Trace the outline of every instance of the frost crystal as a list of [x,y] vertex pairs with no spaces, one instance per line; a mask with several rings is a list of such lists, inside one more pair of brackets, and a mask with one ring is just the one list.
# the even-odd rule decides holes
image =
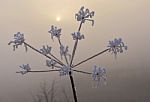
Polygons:
[[69,56],[70,60],[71,59],[71,55],[69,53],[68,46],[64,47],[62,44],[60,47],[60,52],[61,58],[62,60],[63,56]]
[[70,73],[72,71],[70,67],[65,65],[63,66],[62,67],[59,72],[60,72],[60,76],[62,76],[69,75],[69,71]]
[[43,45],[42,49],[39,50],[43,53],[42,54],[46,55],[51,53],[51,49],[53,49],[49,46],[48,45],[46,46]]
[[24,65],[24,63],[21,67],[20,65],[21,70],[20,71],[21,74],[23,75],[29,72],[31,69],[29,65],[29,64]]
[[50,30],[47,32],[51,33],[51,38],[53,39],[54,36],[58,38],[60,37],[61,33],[61,28],[57,29],[59,28],[55,27],[52,25]]
[[84,6],[82,6],[79,11],[79,12],[75,14],[75,19],[76,17],[77,21],[82,21],[83,24],[85,21],[86,20],[92,21],[92,25],[94,25],[94,20],[90,20],[89,18],[92,18],[94,15],[94,11],[91,11],[90,13],[89,9],[85,9],[84,11]]
[[46,60],[46,64],[48,67],[52,67],[53,70],[54,66],[58,63],[56,62],[55,61],[51,59],[52,60]]
[[78,39],[79,40],[84,39],[84,35],[83,34],[82,36],[80,32],[74,32],[73,34],[72,32],[73,40],[77,40]]
[[[14,34],[14,40],[9,42],[8,45],[12,44],[13,42],[14,46],[13,44],[13,49],[14,51],[17,47],[18,49],[18,46],[23,44],[25,40],[24,38],[24,34],[21,34],[20,32],[16,32],[18,33]],[[26,47],[26,46],[25,45],[25,47]]]
[[94,81],[97,81],[99,84],[100,81],[104,81],[105,83],[106,79],[106,69],[101,67],[97,67],[95,64],[92,75]]
[[121,53],[123,52],[123,47],[126,51],[127,50],[127,46],[124,45],[124,43],[121,38],[117,39],[115,37],[114,41],[109,41],[109,45],[107,47],[109,48],[109,52],[111,52],[115,54],[116,56],[118,52]]

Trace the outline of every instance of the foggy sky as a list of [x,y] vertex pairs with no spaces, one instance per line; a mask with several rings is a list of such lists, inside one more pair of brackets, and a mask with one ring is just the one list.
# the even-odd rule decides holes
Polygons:
[[[70,84],[69,79],[65,78],[61,80],[58,73],[49,73],[31,74],[27,74],[23,76],[14,72],[19,70],[19,65],[29,63],[33,69],[48,69],[45,65],[46,58],[31,50],[26,53],[21,45],[14,53],[12,46],[8,46],[8,42],[12,40],[13,34],[19,31],[24,33],[26,41],[36,48],[40,49],[42,45],[48,44],[53,46],[53,53],[59,57],[58,46],[59,48],[57,40],[52,41],[49,34],[48,35],[48,30],[51,25],[55,25],[62,28],[62,42],[69,46],[71,52],[74,43],[71,36],[71,33],[77,31],[79,24],[75,19],[75,13],[77,13],[81,6],[85,6],[85,7],[95,11],[95,15],[93,18],[95,22],[94,28],[91,26],[91,22],[86,22],[82,27],[81,32],[85,35],[85,40],[80,41],[77,50],[75,57],[74,64],[102,50],[106,49],[109,40],[121,37],[128,46],[128,51],[122,54],[118,55],[116,61],[111,53],[106,53],[76,68],[85,71],[91,71],[94,64],[105,67],[107,70],[107,76],[108,78],[106,86],[102,86],[98,89],[93,89],[91,86],[92,81],[91,76],[83,75],[79,73],[75,73],[74,75],[79,101],[80,102],[149,102],[150,92],[150,53],[150,45],[149,47],[150,39],[150,0],[0,0],[0,28],[1,26],[0,35],[0,70],[0,102],[32,102],[31,99],[30,93],[37,90],[40,84],[44,79],[51,83],[54,79],[60,83],[60,87],[62,85],[68,89],[70,88]],[[55,21],[57,16],[60,16],[61,18],[60,22]],[[71,89],[67,91],[72,99],[71,93]]]

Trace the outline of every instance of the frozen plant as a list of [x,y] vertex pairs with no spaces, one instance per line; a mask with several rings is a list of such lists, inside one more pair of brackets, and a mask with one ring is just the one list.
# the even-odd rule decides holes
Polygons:
[[93,69],[93,71],[92,76],[94,81],[97,81],[97,87],[100,83],[101,82],[107,83],[106,82],[106,69],[101,67],[99,67],[95,65]]
[[51,53],[51,47],[47,45],[48,46],[44,46],[44,44],[42,49],[40,49],[43,54],[46,55]]
[[60,45],[60,51],[61,59],[63,59],[63,56],[69,56],[69,60],[71,57],[71,55],[69,53],[68,46],[64,47],[63,45]]
[[95,81],[98,85],[101,83],[105,83],[106,81],[106,69],[102,67],[99,67],[95,65],[93,70],[92,72],[88,72],[80,70],[77,70],[74,68],[98,56],[102,54],[107,52],[111,52],[115,54],[116,56],[118,53],[122,53],[124,49],[127,50],[127,46],[124,43],[121,38],[117,39],[115,38],[114,40],[110,41],[106,49],[98,53],[93,55],[94,56],[89,57],[84,60],[77,62],[79,63],[73,64],[75,53],[77,49],[77,46],[80,40],[82,40],[85,38],[83,34],[81,34],[81,29],[83,24],[87,21],[91,21],[93,26],[94,22],[95,21],[91,19],[94,15],[94,11],[89,11],[89,8],[85,9],[84,6],[82,6],[79,11],[79,12],[75,14],[76,20],[81,23],[80,24],[78,30],[71,34],[73,38],[74,43],[72,52],[70,55],[69,51],[69,47],[68,46],[64,46],[61,41],[61,33],[62,29],[52,25],[50,28],[50,30],[48,31],[51,35],[51,37],[52,41],[55,36],[59,43],[59,48],[60,58],[55,57],[53,54],[52,49],[52,47],[48,46],[50,45],[44,46],[39,50],[35,48],[26,42],[22,33],[18,32],[18,33],[14,35],[14,40],[9,42],[9,45],[13,43],[14,50],[20,45],[24,44],[27,50],[27,47],[42,55],[47,58],[46,61],[46,65],[47,67],[51,67],[51,69],[45,70],[31,70],[31,68],[29,65],[29,64],[21,66],[20,65],[21,70],[20,68],[21,71],[17,72],[18,73],[25,74],[29,72],[31,73],[36,72],[51,72],[55,71],[59,72],[59,75],[62,76],[69,76],[72,88],[73,95],[74,99],[75,102],[79,102],[78,101],[75,84],[74,82],[73,75],[74,72],[91,75],[94,82]]
[[48,67],[52,67],[53,70],[54,66],[58,63],[56,62],[52,59],[50,60],[46,60],[46,64]]
[[71,72],[71,70],[70,66],[64,66],[66,65],[62,66],[62,67],[59,72],[60,72],[60,76],[69,75],[69,72]]
[[80,40],[84,39],[84,35],[80,35],[82,34],[79,32],[74,32],[73,34],[72,32],[73,40],[78,40],[76,39]]
[[127,50],[127,46],[125,46],[125,45],[121,38],[117,39],[116,38],[112,41],[109,41],[109,45],[107,47],[109,48],[109,52],[111,52],[115,54],[116,57],[117,53],[123,53],[123,47],[126,51]]
[[23,75],[29,72],[31,69],[29,65],[30,64],[25,64],[27,65],[23,64],[21,67],[20,65],[20,73]]
[[94,20],[89,19],[92,18],[94,15],[94,11],[92,11],[90,12],[88,8],[86,9],[84,9],[84,6],[82,6],[79,11],[79,12],[75,14],[75,19],[76,17],[77,21],[81,21],[83,23],[86,21],[84,20],[92,21],[92,27],[94,24]]
[[58,29],[58,28],[52,25],[50,30],[47,32],[51,33],[51,38],[53,39],[54,36],[58,38],[60,37],[61,33],[61,28]]
[[[14,34],[14,40],[10,41],[8,44],[8,45],[13,44],[14,44],[13,47],[14,52],[17,47],[18,49],[18,46],[23,44],[25,40],[24,38],[24,34],[21,34],[20,32],[16,32],[18,33]],[[24,45],[26,49],[27,52],[27,47]]]

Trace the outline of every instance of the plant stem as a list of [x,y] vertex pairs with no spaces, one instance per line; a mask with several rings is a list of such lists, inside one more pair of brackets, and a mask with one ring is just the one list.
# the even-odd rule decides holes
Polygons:
[[79,102],[77,101],[77,97],[75,87],[73,77],[71,72],[70,70],[69,75],[71,82],[72,88],[74,99],[75,102]]
[[[72,54],[70,64],[71,67],[72,65],[72,64],[74,57],[75,53],[78,43],[78,38],[75,42]],[[80,31],[82,26],[82,22],[81,20],[78,30],[79,33]]]
[[44,54],[35,48],[28,44],[29,43],[24,42],[24,44],[32,49],[37,52],[41,54],[50,59],[52,59],[59,64],[63,66],[64,64],[63,63],[56,60],[52,58],[51,57]]
[[101,54],[108,51],[110,49],[107,49],[94,55],[84,60],[73,66],[71,67],[73,68],[89,60],[95,57],[96,57]]
[[83,71],[77,70],[73,70],[73,71],[86,74],[91,74],[93,73]]
[[[50,72],[59,71],[61,70],[38,70],[40,71],[34,70],[36,71],[27,71],[32,73],[45,72]],[[22,73],[20,72],[15,72],[18,73]]]

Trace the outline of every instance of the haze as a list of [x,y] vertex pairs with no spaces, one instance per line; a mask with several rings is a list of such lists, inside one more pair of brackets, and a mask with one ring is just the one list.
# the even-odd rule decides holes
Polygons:
[[[45,65],[45,57],[43,57],[37,53],[29,49],[30,50],[26,53],[21,45],[14,53],[12,46],[8,46],[8,42],[12,40],[13,34],[19,31],[24,33],[26,41],[33,46],[39,49],[43,45],[48,44],[53,46],[53,53],[59,57],[58,47],[58,43],[56,40],[52,41],[50,36],[48,33],[49,28],[52,24],[62,28],[62,42],[68,45],[71,52],[74,43],[70,34],[78,29],[79,23],[75,19],[75,13],[77,13],[81,6],[85,6],[85,7],[95,11],[94,19],[95,23],[94,27],[91,26],[91,22],[86,22],[83,26],[81,31],[85,36],[85,40],[80,41],[78,47],[75,57],[74,64],[96,53],[105,49],[107,45],[109,40],[121,37],[128,46],[128,51],[122,54],[118,55],[116,61],[111,53],[106,53],[76,68],[85,71],[92,71],[92,66],[96,64],[97,65],[105,67],[107,70],[107,76],[108,78],[106,86],[101,86],[97,89],[93,89],[91,86],[92,81],[91,76],[83,75],[79,73],[75,73],[74,75],[79,101],[80,102],[149,102],[150,92],[150,45],[150,0],[0,0],[0,28],[1,26],[0,35],[0,70],[0,102],[32,102],[31,92],[36,91],[39,87],[41,82],[45,80],[51,83],[53,79],[58,82],[60,86],[64,86],[66,89],[70,89],[70,82],[67,77],[62,80],[58,77],[58,73],[49,73],[31,74],[27,74],[23,76],[14,72],[19,70],[20,65],[29,63],[33,69],[48,69]],[[67,90],[68,94],[72,98],[72,94],[71,90]],[[58,22],[56,20],[57,16],[62,19]]]

